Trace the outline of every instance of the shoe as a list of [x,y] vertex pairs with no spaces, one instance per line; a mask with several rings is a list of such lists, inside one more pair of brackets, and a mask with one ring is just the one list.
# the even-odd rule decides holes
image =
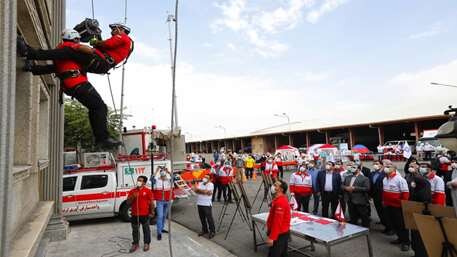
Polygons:
[[149,244],[144,244],[143,252],[144,250],[144,252],[149,251],[150,247]]
[[157,239],[158,241],[162,240],[162,235],[160,234],[157,235]]
[[399,240],[401,239],[397,239],[392,241],[391,240],[390,244],[400,244],[403,243]]
[[24,66],[23,66],[22,70],[25,72],[32,72],[32,67],[33,69],[34,64],[32,60],[25,60]]
[[210,232],[208,238],[209,236],[209,239],[213,238],[215,235],[215,233],[214,232]]
[[136,251],[139,247],[139,245],[137,244],[132,244],[131,249],[130,247],[129,253],[132,253]]
[[384,230],[383,233],[384,234],[388,236],[391,236],[395,234],[395,231],[391,230]]
[[200,237],[208,233],[209,232],[202,232],[198,233],[198,236]]
[[17,52],[20,57],[27,57],[29,49],[30,48],[25,41],[22,36],[17,36]]
[[168,233],[168,231],[164,229],[163,228],[162,233]]
[[107,139],[103,141],[99,141],[98,140],[97,145],[102,147],[105,148],[114,148],[119,146],[122,145],[122,142],[111,138],[107,138]]
[[402,244],[401,247],[401,251],[405,251],[403,252],[409,251],[409,248],[410,250],[409,244]]

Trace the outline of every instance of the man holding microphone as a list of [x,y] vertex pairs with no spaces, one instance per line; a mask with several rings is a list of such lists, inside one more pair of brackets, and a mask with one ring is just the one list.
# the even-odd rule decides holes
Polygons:
[[149,225],[150,217],[154,215],[154,208],[155,210],[153,195],[151,190],[145,186],[147,181],[147,176],[138,176],[136,187],[129,191],[128,195],[127,202],[131,207],[131,211],[132,215],[131,220],[133,242],[129,252],[131,253],[136,251],[139,247],[139,228],[141,224],[143,230],[144,242],[144,246],[143,250],[148,252],[151,239],[151,234]]
[[273,184],[270,189],[270,191],[274,198],[273,198],[266,225],[267,225],[267,233],[268,237],[266,240],[266,244],[270,247],[268,257],[285,257],[287,256],[290,225],[291,217],[291,210],[288,199],[286,195],[288,186],[285,181],[280,180],[276,180]]

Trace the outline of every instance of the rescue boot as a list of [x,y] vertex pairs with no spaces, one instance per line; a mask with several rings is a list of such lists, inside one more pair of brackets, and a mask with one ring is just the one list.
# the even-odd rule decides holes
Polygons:
[[23,38],[23,37],[18,35],[17,38],[17,52],[20,57],[27,57],[29,50],[30,46],[28,45],[27,44]]
[[112,138],[108,138],[103,141],[101,141],[97,142],[97,145],[103,148],[114,148],[122,145],[122,142],[114,139]]
[[144,244],[143,252],[144,251],[146,251],[144,252],[149,251],[150,247],[150,245],[148,244]]

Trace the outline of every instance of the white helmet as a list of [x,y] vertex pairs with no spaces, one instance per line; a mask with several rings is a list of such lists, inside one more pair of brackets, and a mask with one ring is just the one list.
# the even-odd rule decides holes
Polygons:
[[61,35],[63,40],[73,40],[78,38],[79,39],[81,38],[80,34],[77,31],[73,29],[66,29],[64,30],[63,30]]
[[118,28],[122,28],[126,34],[129,34],[131,31],[131,29],[123,23],[112,23],[114,24],[109,24],[110,29]]

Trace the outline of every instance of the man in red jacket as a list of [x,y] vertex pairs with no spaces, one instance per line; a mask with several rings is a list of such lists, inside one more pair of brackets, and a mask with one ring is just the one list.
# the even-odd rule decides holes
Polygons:
[[409,192],[408,185],[405,179],[397,172],[396,168],[393,164],[389,164],[385,166],[384,171],[386,175],[383,180],[383,193],[382,197],[385,210],[385,214],[388,220],[392,223],[392,227],[396,232],[398,238],[390,243],[395,244],[400,244],[402,251],[409,251],[409,234],[405,227],[402,211],[401,204],[401,200],[409,200]]
[[[111,148],[121,145],[121,142],[109,137],[107,126],[107,114],[108,110],[106,105],[100,95],[88,80],[87,75],[79,63],[71,59],[56,59],[53,64],[43,65],[35,65],[30,62],[26,63],[25,71],[30,71],[35,75],[39,75],[55,73],[57,77],[61,79],[61,89],[66,94],[76,99],[89,110],[89,119],[96,144],[105,148]],[[80,36],[77,31],[70,29],[65,29],[62,33],[62,42],[56,48],[57,50],[66,49],[78,49],[82,46],[80,43]]]
[[270,190],[274,197],[272,201],[267,221],[267,233],[268,237],[265,243],[270,247],[268,257],[287,257],[289,235],[291,216],[291,209],[286,195],[288,187],[286,183],[281,180],[277,180],[272,186]]
[[153,200],[153,194],[151,190],[145,186],[147,181],[147,176],[139,176],[137,180],[137,184],[135,188],[131,189],[128,194],[127,202],[131,207],[131,215],[132,213],[131,221],[133,241],[130,251],[131,253],[136,251],[139,246],[139,229],[140,225],[142,226],[144,239],[144,246],[143,250],[148,252],[151,239],[150,225],[149,223],[150,217],[154,215],[155,206]]
[[102,41],[95,38],[90,41],[90,43],[94,48],[84,45],[80,45],[77,47],[68,47],[45,50],[41,49],[35,49],[26,44],[23,38],[19,37],[17,39],[17,50],[19,55],[27,58],[27,60],[58,60],[69,59],[79,63],[86,72],[101,74],[106,74],[109,70],[128,58],[133,50],[133,42],[128,35],[130,32],[130,28],[120,23],[110,24],[112,38]]

